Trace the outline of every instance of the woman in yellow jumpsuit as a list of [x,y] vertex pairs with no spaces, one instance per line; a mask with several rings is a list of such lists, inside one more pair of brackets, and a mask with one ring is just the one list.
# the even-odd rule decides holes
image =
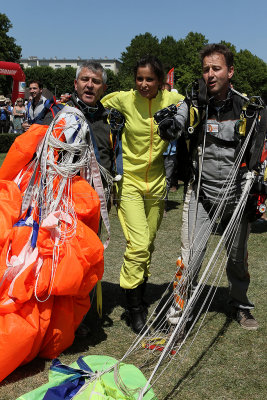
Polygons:
[[136,89],[125,92],[112,93],[102,99],[103,105],[108,108],[115,108],[125,116],[125,125],[122,135],[122,145],[123,175],[117,186],[118,208],[118,214],[127,243],[125,254],[120,276],[120,286],[125,289],[129,318],[132,329],[138,334],[145,325],[145,314],[142,300],[147,279],[150,275],[150,264],[154,240],[162,219],[164,207],[164,199],[166,192],[165,174],[163,160],[163,153],[166,149],[168,143],[161,140],[157,132],[157,127],[154,123],[153,116],[159,110],[171,104],[176,104],[184,98],[177,93],[161,89],[164,79],[164,71],[160,62],[156,57],[148,56],[139,61],[134,70]]

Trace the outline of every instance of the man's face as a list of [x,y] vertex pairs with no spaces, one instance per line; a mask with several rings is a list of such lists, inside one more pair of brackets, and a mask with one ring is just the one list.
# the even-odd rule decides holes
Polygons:
[[228,89],[230,80],[234,73],[234,66],[229,67],[226,65],[226,61],[224,55],[217,52],[207,56],[203,60],[203,65],[202,70],[203,78],[206,83],[208,92],[210,96],[214,96],[218,100],[224,100],[227,96]]
[[42,94],[42,89],[40,89],[38,84],[36,83],[31,83],[29,87],[29,91],[33,101],[35,102],[39,101]]
[[79,99],[83,101],[86,105],[91,106],[95,106],[96,102],[100,99],[104,92],[107,86],[103,83],[102,76],[102,72],[100,71],[94,72],[86,68],[82,68],[82,69],[77,80],[75,79],[74,83],[75,89],[78,95]]

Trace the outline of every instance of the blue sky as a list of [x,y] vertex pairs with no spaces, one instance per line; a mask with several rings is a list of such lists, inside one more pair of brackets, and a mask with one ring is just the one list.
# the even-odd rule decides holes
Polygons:
[[131,40],[134,36],[148,32],[160,39],[170,34],[177,40],[185,37],[191,31],[201,33],[211,42],[217,42],[224,40],[235,45],[237,50],[247,49],[267,62],[267,0],[223,0],[219,1],[203,0],[180,1],[176,0],[169,2],[156,0],[152,1],[146,0],[108,0],[97,1],[83,0],[45,0],[41,2],[37,0],[9,0],[1,3],[0,12],[7,15],[14,27],[8,32],[22,48],[22,57],[36,56],[40,58],[62,57],[69,58],[120,58],[121,53],[130,45]]

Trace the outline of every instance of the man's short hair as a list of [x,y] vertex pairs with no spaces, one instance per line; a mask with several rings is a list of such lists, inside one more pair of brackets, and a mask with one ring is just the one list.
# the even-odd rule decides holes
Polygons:
[[76,73],[76,80],[78,79],[82,69],[85,68],[94,72],[94,73],[98,73],[101,72],[102,74],[102,78],[103,84],[106,84],[107,80],[107,74],[105,70],[100,63],[96,62],[88,61],[86,61],[77,68]]
[[37,80],[33,80],[35,79],[31,80],[29,83],[29,86],[34,83],[36,83],[38,85],[39,89],[43,89],[43,83],[41,81]]
[[234,58],[233,54],[228,47],[223,44],[219,44],[213,43],[214,44],[209,44],[204,47],[200,52],[201,63],[203,67],[203,61],[205,57],[209,56],[214,53],[219,53],[223,55],[224,55],[227,67],[229,68],[234,65]]

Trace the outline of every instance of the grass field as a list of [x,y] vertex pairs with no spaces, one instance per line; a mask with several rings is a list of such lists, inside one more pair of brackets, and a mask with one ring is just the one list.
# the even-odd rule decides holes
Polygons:
[[[263,400],[267,398],[267,342],[266,338],[267,326],[266,320],[267,300],[266,256],[267,222],[253,224],[249,242],[249,260],[251,277],[250,296],[256,305],[254,314],[260,324],[260,329],[255,332],[243,330],[232,318],[227,302],[227,280],[224,276],[203,326],[183,364],[179,364],[179,359],[176,360],[157,383],[154,389],[159,400],[175,399],[190,400]],[[110,213],[111,229],[111,241],[105,255],[105,271],[102,283],[103,295],[103,318],[99,320],[94,299],[86,321],[92,333],[86,339],[76,339],[72,346],[60,356],[62,362],[68,364],[76,360],[80,355],[101,354],[113,356],[118,359],[123,356],[135,337],[122,319],[124,300],[118,284],[120,268],[125,247],[125,241],[116,215],[116,211],[113,206]],[[157,236],[152,264],[152,276],[148,284],[148,298],[151,309],[158,300],[175,272],[175,263],[180,249],[181,205],[182,189],[175,193],[171,193],[171,209],[163,221]],[[3,381],[0,388],[0,400],[12,400],[46,382],[51,361],[36,359],[27,365],[20,367]]]
[[2,165],[2,163],[6,155],[6,153],[0,153],[0,165]]

